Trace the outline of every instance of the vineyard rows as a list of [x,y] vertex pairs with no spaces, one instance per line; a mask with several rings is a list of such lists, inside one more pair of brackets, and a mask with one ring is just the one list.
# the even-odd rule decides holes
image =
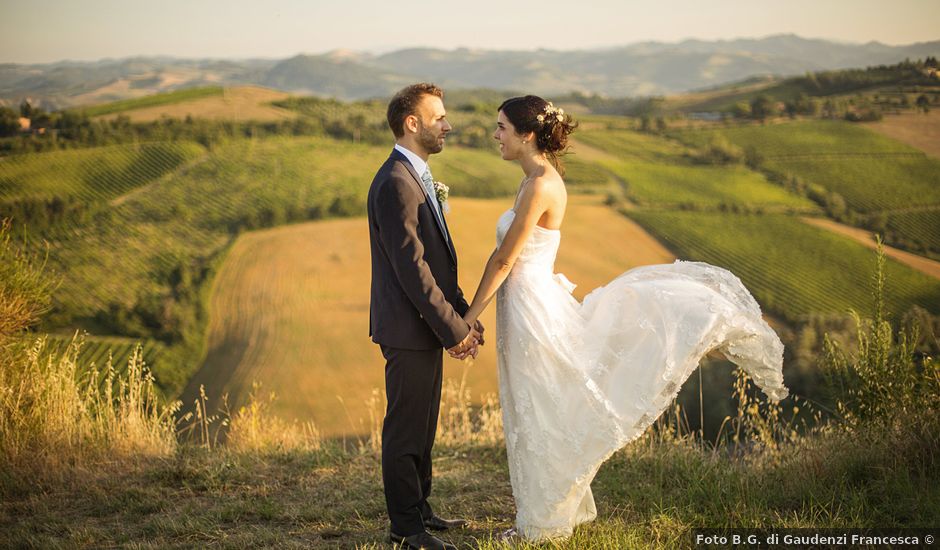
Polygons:
[[[149,367],[157,362],[164,351],[165,346],[159,342],[151,339],[136,339],[116,337],[105,337],[85,335],[77,359],[80,366],[84,369],[90,370],[94,367],[100,373],[106,373],[109,358],[116,373],[121,374],[127,372],[128,362],[140,345],[144,362]],[[52,349],[62,350],[73,340],[72,336],[49,334],[45,336]]]
[[204,153],[204,148],[194,143],[172,143],[159,142],[128,145],[118,145],[95,148],[67,150],[13,156],[0,162],[0,200],[14,198],[30,198],[74,197],[88,202],[105,202],[158,178],[174,170],[184,163],[197,157]]
[[760,174],[739,165],[725,166],[707,166],[692,162],[685,148],[664,139],[627,131],[586,131],[577,139],[617,157],[618,161],[601,160],[597,163],[625,183],[627,196],[641,205],[662,206],[688,205],[712,208],[722,205],[744,205],[758,207],[770,206],[804,212],[818,211],[817,207],[808,199],[791,194],[781,187],[769,182]]
[[675,134],[678,139],[698,147],[704,147],[718,134],[741,148],[754,147],[763,158],[765,166],[772,171],[798,177],[808,183],[816,184],[842,195],[849,207],[862,212],[873,212],[919,204],[940,204],[940,162],[909,146],[848,122],[816,120],[764,126],[755,125],[705,131],[682,131]]

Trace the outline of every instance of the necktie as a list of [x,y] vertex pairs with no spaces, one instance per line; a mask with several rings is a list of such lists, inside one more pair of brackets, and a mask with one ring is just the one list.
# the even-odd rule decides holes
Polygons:
[[421,179],[422,183],[431,201],[433,210],[439,221],[446,239],[447,241],[448,237],[442,217],[442,213],[440,211],[440,205],[438,201],[436,192],[434,188],[433,179],[429,168],[422,174]]

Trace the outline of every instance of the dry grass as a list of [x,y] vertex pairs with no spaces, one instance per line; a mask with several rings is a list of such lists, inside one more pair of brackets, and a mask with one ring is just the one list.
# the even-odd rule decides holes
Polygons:
[[[235,407],[245,403],[253,381],[263,380],[265,389],[281,396],[271,410],[283,418],[313,419],[325,437],[343,434],[370,434],[368,403],[374,388],[384,388],[384,358],[367,336],[370,280],[368,229],[365,219],[358,218],[291,225],[242,235],[233,247],[213,284],[207,358],[189,387],[204,385],[210,396],[229,395]],[[601,204],[602,198],[573,196],[568,210],[556,269],[579,285],[574,294],[579,298],[635,265],[671,262],[675,257],[636,224]],[[511,204],[510,200],[454,199],[449,224],[458,248],[461,285],[470,298],[488,257],[495,246],[495,221]],[[491,339],[472,366],[445,358],[445,380],[462,381],[476,407],[486,403],[486,394],[496,392],[495,308],[491,306],[482,318]],[[187,404],[196,397],[187,393]]]
[[321,433],[313,421],[302,422],[296,421],[288,422],[270,413],[270,408],[277,398],[276,393],[270,392],[264,396],[260,395],[261,385],[257,383],[249,396],[248,403],[240,408],[232,419],[227,435],[226,444],[229,448],[238,451],[268,451],[287,450],[316,451],[321,449],[322,443]]
[[940,158],[940,111],[934,109],[926,114],[919,112],[906,112],[894,115],[886,115],[881,121],[865,123],[865,126],[882,134],[922,150],[932,156]]
[[140,346],[132,355],[125,373],[117,375],[109,358],[102,377],[95,366],[79,365],[77,359],[84,339],[77,335],[62,351],[49,351],[45,338],[36,339],[31,345],[22,344],[21,352],[0,369],[0,463],[12,470],[42,477],[64,471],[73,466],[140,456],[166,456],[175,450],[174,406],[165,406],[157,399],[152,377],[143,362]]

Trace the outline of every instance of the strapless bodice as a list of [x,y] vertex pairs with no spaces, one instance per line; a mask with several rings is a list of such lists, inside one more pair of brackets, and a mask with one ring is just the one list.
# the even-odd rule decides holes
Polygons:
[[[541,267],[548,268],[550,273],[554,265],[560,243],[561,231],[548,229],[537,225],[516,261],[514,269],[521,266],[532,267]],[[501,245],[510,227],[515,216],[514,210],[510,209],[503,213],[497,223],[496,237],[497,247]]]

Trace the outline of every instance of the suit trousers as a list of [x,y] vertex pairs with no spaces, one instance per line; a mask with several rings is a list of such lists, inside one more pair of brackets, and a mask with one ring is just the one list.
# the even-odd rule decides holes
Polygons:
[[440,407],[443,363],[443,350],[406,350],[384,346],[380,347],[386,360],[386,385],[387,407],[382,433],[382,471],[385,495],[392,531],[398,535],[411,536],[425,531],[423,520],[432,516],[432,511],[427,499],[431,492],[432,476],[431,454],[436,432]]

